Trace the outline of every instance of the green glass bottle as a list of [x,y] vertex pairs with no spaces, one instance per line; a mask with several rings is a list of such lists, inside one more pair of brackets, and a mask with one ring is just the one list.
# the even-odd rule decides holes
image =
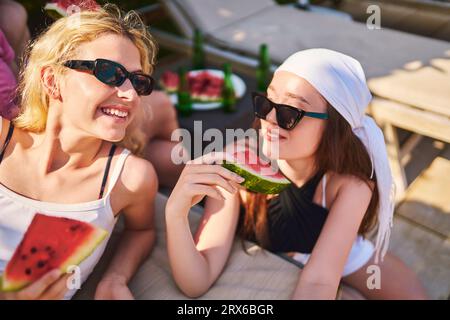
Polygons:
[[236,110],[236,97],[234,88],[232,80],[232,71],[230,63],[225,63],[223,66],[224,78],[222,90],[222,103],[224,111],[228,113],[233,112]]
[[260,46],[259,53],[258,66],[256,71],[257,89],[257,90],[261,92],[265,92],[266,91],[269,84],[270,70],[270,59],[267,44],[263,44]]
[[187,76],[187,72],[185,67],[181,67],[178,69],[179,81],[179,85],[177,93],[178,102],[177,107],[180,115],[184,117],[191,115],[192,111],[192,103],[188,83]]
[[192,65],[193,69],[204,69],[205,67],[205,55],[203,45],[203,35],[200,30],[195,29],[197,30],[194,31],[193,44],[192,61]]

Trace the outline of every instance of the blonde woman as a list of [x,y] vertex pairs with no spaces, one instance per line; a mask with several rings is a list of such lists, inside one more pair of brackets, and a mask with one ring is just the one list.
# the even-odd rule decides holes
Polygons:
[[[155,239],[153,223],[153,203],[158,184],[156,174],[151,164],[135,155],[143,149],[142,137],[132,124],[134,118],[139,117],[141,96],[149,95],[154,87],[151,75],[156,49],[153,40],[140,19],[133,13],[124,15],[115,7],[109,6],[94,12],[87,12],[58,20],[30,46],[27,65],[22,73],[19,87],[21,114],[11,122],[0,119],[0,273],[2,272],[36,212],[79,219],[106,229],[111,233],[120,212],[124,215],[126,228],[114,257],[97,288],[96,298],[121,299],[133,299],[127,284],[143,259],[149,254]],[[75,292],[66,288],[66,276],[54,270],[20,292],[0,294],[0,299],[53,299],[70,298]],[[107,240],[89,258],[80,264],[82,282],[88,277],[104,251]]]

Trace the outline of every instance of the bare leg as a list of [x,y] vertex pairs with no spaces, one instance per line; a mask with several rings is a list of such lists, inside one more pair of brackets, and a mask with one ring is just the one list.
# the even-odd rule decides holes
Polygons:
[[171,158],[172,149],[180,143],[172,142],[171,137],[173,131],[179,128],[175,108],[166,94],[160,91],[156,91],[149,96],[142,99],[143,107],[146,108],[147,119],[143,125],[143,128],[147,137],[147,146],[144,152],[144,157],[150,161],[154,166],[157,173],[160,184],[169,187],[174,187],[184,166],[175,164]]
[[149,140],[154,138],[158,138],[170,141],[172,133],[175,129],[179,128],[176,111],[168,96],[164,92],[155,90],[151,95],[141,97],[141,104],[145,111],[146,119],[143,125],[143,129]]
[[364,266],[355,272],[343,278],[343,282],[356,289],[368,299],[400,299],[417,300],[428,299],[427,295],[422,285],[414,272],[410,269],[397,257],[389,253],[387,253],[384,259],[383,263],[379,264],[381,272],[381,289],[372,289],[372,290],[367,287],[367,280],[370,275],[366,271],[368,266],[375,264],[373,258]]

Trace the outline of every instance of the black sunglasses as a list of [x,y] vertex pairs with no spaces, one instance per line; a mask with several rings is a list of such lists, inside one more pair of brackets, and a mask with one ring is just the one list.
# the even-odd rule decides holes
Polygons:
[[289,130],[293,129],[300,121],[304,116],[325,120],[329,119],[327,113],[307,112],[301,109],[296,108],[292,106],[281,104],[277,104],[268,99],[264,94],[253,92],[252,94],[252,98],[255,116],[261,119],[265,119],[272,109],[275,108],[276,112],[276,116],[277,122],[280,127],[284,129]]
[[108,85],[118,87],[122,85],[128,77],[131,82],[138,95],[150,95],[154,87],[154,79],[149,75],[139,72],[129,72],[120,64],[116,62],[104,59],[97,59],[95,60],[69,60],[64,63],[64,66],[75,70],[91,72],[98,80]]

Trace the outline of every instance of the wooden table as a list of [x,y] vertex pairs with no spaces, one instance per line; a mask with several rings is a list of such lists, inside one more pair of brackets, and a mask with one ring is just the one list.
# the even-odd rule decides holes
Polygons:
[[[387,76],[373,79],[369,81],[369,86],[375,97],[372,102],[369,111],[383,129],[387,145],[388,153],[397,188],[397,201],[402,200],[408,185],[405,173],[405,166],[412,150],[424,135],[450,144],[450,59],[432,59],[428,65],[412,65],[409,70],[396,70]],[[413,133],[409,139],[401,146],[395,128],[401,128]]]

